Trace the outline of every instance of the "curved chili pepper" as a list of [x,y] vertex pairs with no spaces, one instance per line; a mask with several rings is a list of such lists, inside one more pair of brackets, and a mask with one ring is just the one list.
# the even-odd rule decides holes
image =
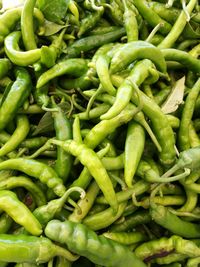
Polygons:
[[159,71],[163,72],[164,74],[166,71],[166,65],[164,57],[159,49],[151,44],[147,42],[143,41],[135,41],[124,44],[119,48],[111,59],[110,70],[111,73],[115,73],[120,71],[127,67],[127,66],[135,60],[141,59],[145,59],[145,58],[150,60],[155,64]]
[[[17,22],[18,21],[20,20],[23,7],[16,7],[18,8],[13,8],[6,11],[2,14],[0,16],[0,42],[3,42],[5,37],[14,29]],[[34,15],[37,19],[40,25],[43,25],[44,21],[44,17],[41,11],[40,10],[35,8],[34,11]]]
[[[94,232],[84,225],[68,221],[62,222],[57,220],[53,220],[47,224],[45,229],[45,233],[49,238],[66,245],[70,248],[70,250],[88,258],[95,263],[100,264],[106,266],[120,267],[126,265],[135,265],[138,267],[145,267],[146,265],[141,261],[136,258],[134,253],[124,246],[114,241],[110,240],[105,237],[101,236],[97,236],[95,232]],[[99,255],[99,251],[101,251],[101,256]]]
[[100,160],[94,151],[83,144],[80,144],[72,140],[65,141],[55,140],[51,139],[49,143],[55,144],[62,147],[66,152],[70,153],[78,158],[83,165],[87,167],[89,171],[92,175],[93,176],[108,202],[111,206],[114,212],[117,212],[118,208],[118,204],[116,198],[114,189],[111,181],[107,173]]
[[36,160],[24,158],[15,158],[17,159],[12,159],[6,160],[0,163],[0,170],[9,169],[15,169],[25,173],[40,180],[42,183],[47,184],[48,187],[53,189],[55,193],[59,196],[62,196],[65,192],[66,190],[64,185],[62,179],[58,177],[57,173],[50,167],[47,165]]
[[27,117],[24,115],[18,115],[17,118],[17,127],[12,135],[9,139],[0,149],[0,157],[1,157],[7,154],[13,150],[15,150],[26,137],[30,129],[29,121]]
[[19,66],[26,66],[31,65],[39,60],[41,56],[41,49],[35,49],[28,51],[20,51],[19,45],[18,44],[21,37],[21,32],[19,31],[15,31],[11,33],[5,38],[5,51],[9,59],[15,64]]
[[146,239],[146,237],[143,233],[137,232],[107,232],[103,233],[103,237],[104,235],[105,237],[115,241],[124,245],[129,245],[143,241],[147,240]]
[[33,235],[39,235],[42,233],[42,229],[40,224],[39,222],[34,216],[28,208],[17,198],[16,194],[10,191],[6,190],[1,190],[0,193],[0,197],[1,201],[0,208],[6,212],[11,218],[19,224],[21,225],[29,232]]
[[18,187],[23,187],[28,191],[30,192],[33,198],[36,203],[36,205],[41,206],[46,204],[46,198],[44,193],[39,186],[32,181],[28,177],[22,176],[12,176],[8,178],[1,181],[0,182],[0,189],[8,189],[6,190]]

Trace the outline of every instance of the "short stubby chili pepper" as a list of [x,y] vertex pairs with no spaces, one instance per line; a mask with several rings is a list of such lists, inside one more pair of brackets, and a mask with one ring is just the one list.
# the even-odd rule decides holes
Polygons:
[[62,256],[70,261],[74,261],[78,259],[78,256],[72,254],[68,250],[56,245],[47,238],[43,237],[30,236],[21,234],[20,235],[4,234],[0,234],[0,261],[5,262],[10,262],[23,263],[23,262],[39,264],[41,263],[45,263],[49,261],[56,256]]
[[[42,232],[42,228],[40,223],[26,206],[23,202],[20,201],[14,192],[6,190],[1,190],[0,193],[0,209],[4,210],[14,221],[21,225],[29,232],[33,235],[40,235]],[[1,258],[0,256],[0,260],[2,260]]]
[[16,79],[14,83],[11,86],[8,93],[5,97],[4,101],[2,101],[0,108],[0,130],[3,130],[10,121],[14,118],[16,113],[18,110],[23,104],[29,95],[31,90],[32,85],[31,82],[31,78],[27,70],[21,67],[16,67],[15,69],[15,73]]
[[21,51],[19,47],[19,41],[21,37],[21,32],[19,31],[15,31],[11,33],[5,38],[5,43],[4,41],[5,46],[5,50],[6,54],[11,61],[12,62],[17,65],[20,66],[26,66],[31,65],[38,61],[40,59],[41,55],[41,49],[37,48],[29,51]]
[[143,41],[135,41],[124,44],[120,47],[119,48],[111,59],[110,70],[111,73],[115,73],[120,71],[124,69],[131,63],[136,60],[141,59],[145,59],[145,58],[150,60],[154,63],[158,70],[164,73],[166,72],[166,63],[164,57],[159,49],[151,44],[147,42]]
[[87,227],[85,225],[68,221],[63,222],[56,220],[51,220],[47,225],[45,229],[45,233],[47,237],[62,244],[66,244],[71,251],[78,254],[83,256],[89,259],[93,262],[100,265],[114,267],[130,266],[145,267],[146,265],[136,257],[134,253],[132,252],[126,247],[114,241],[110,240],[103,236],[99,236],[94,232]]
[[48,187],[53,189],[53,190],[58,196],[62,196],[65,193],[66,189],[61,178],[59,178],[57,174],[54,170],[54,169],[47,165],[43,163],[36,160],[24,158],[15,158],[17,159],[12,159],[6,160],[0,163],[0,170],[9,169],[19,170],[20,171],[25,173],[30,176],[34,177],[38,179],[43,183],[47,185]]
[[136,248],[135,253],[138,257],[146,262],[149,262],[157,258],[163,258],[168,255],[169,255],[174,252],[187,255],[187,257],[196,257],[200,254],[200,250],[198,246],[193,242],[189,240],[186,240],[178,236],[174,235],[169,238],[164,237],[157,240],[154,240],[146,242],[142,244]]

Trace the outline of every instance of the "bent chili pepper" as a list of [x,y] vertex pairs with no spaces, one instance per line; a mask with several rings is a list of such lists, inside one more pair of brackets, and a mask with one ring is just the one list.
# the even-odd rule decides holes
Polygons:
[[[19,224],[21,225],[29,232],[33,235],[40,235],[42,232],[41,224],[39,222],[27,207],[19,200],[14,192],[6,190],[0,190],[0,200],[1,198],[0,204],[0,208],[6,212],[11,218]],[[0,260],[2,260],[1,258],[0,256]]]
[[[84,225],[68,221],[62,222],[57,220],[51,220],[47,225],[45,229],[45,233],[49,238],[61,243],[67,245],[70,250],[80,255],[84,256],[92,261],[97,264],[113,267],[121,267],[125,265],[127,266],[130,265],[140,267],[145,267],[146,265],[136,257],[134,253],[132,252],[126,247],[114,241],[110,240],[103,236],[99,236],[94,232]],[[99,255],[99,250],[101,252]]]
[[18,44],[21,37],[21,33],[20,31],[16,31],[11,33],[5,38],[5,51],[9,59],[15,64],[19,66],[26,66],[31,65],[38,61],[40,59],[41,55],[41,50],[37,48],[29,51],[20,51],[19,44]]
[[62,196],[65,192],[66,190],[64,185],[62,179],[58,177],[57,173],[54,170],[54,169],[47,165],[36,160],[24,158],[15,158],[17,159],[12,159],[6,160],[0,163],[0,170],[9,169],[19,170],[20,171],[25,173],[30,176],[34,177],[38,179],[43,183],[47,185],[48,187],[53,189],[53,190],[58,196]]
[[70,153],[78,158],[83,165],[87,167],[89,171],[92,175],[93,176],[108,202],[111,206],[112,207],[114,212],[117,212],[118,208],[118,205],[114,189],[111,181],[107,173],[100,160],[94,151],[86,146],[85,144],[80,144],[72,140],[65,141],[55,140],[53,139],[48,141],[51,143],[57,145],[63,148],[66,152]]

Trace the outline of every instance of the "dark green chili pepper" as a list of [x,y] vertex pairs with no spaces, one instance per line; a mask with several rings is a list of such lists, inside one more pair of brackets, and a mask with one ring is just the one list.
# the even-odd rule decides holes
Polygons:
[[9,139],[0,149],[0,157],[1,157],[16,149],[26,137],[30,129],[29,121],[26,115],[18,115],[16,121],[17,119],[17,127],[10,138]]
[[[113,266],[118,267],[126,265],[131,265],[139,267],[144,267],[146,266],[143,262],[138,260],[135,256],[129,249],[122,245],[114,241],[110,240],[105,237],[101,236],[97,236],[96,233],[91,230],[85,225],[72,222],[69,221],[61,222],[57,220],[53,220],[47,224],[45,230],[45,234],[50,238],[54,240],[67,245],[72,251],[88,258],[96,264],[100,264],[106,266]],[[99,251],[102,251],[100,256]]]
[[[62,110],[55,102],[53,98],[52,99],[52,107],[58,110],[54,112],[53,111],[52,116],[54,120],[54,126],[56,134],[56,137],[58,140],[65,141],[72,138],[72,129],[71,124],[69,120]],[[64,184],[65,183],[69,175],[71,169],[72,163],[72,156],[68,153],[64,151],[61,147],[57,147],[57,157],[55,167],[55,169],[59,177],[63,179]]]
[[44,136],[40,136],[38,137],[28,138],[21,142],[20,146],[23,147],[30,149],[36,149],[40,147],[45,144],[48,139],[48,138]]
[[15,158],[17,159],[12,159],[6,160],[0,163],[0,170],[9,169],[13,169],[18,170],[27,174],[30,176],[34,177],[39,179],[42,183],[47,184],[48,187],[53,189],[55,193],[59,196],[62,196],[65,192],[66,190],[64,185],[62,179],[58,177],[57,173],[50,167],[45,164],[40,162],[36,160],[24,158]]
[[8,189],[6,190],[18,187],[23,187],[28,191],[30,192],[35,201],[37,206],[45,205],[46,203],[46,198],[44,193],[37,184],[36,184],[27,177],[21,176],[12,176],[8,178],[1,181],[0,182],[0,189]]
[[[29,232],[33,235],[39,235],[43,232],[41,226],[39,222],[34,216],[28,208],[17,198],[16,194],[10,191],[6,190],[1,190],[0,193],[0,197],[1,201],[0,208],[6,212],[14,221],[21,225]],[[1,256],[0,259],[2,260]]]
[[150,213],[151,215],[153,220],[158,224],[167,229],[174,234],[180,235],[180,236],[188,238],[198,238],[200,235],[199,226],[200,225],[185,221],[181,219],[170,211],[169,209],[163,206],[153,203],[151,204]]
[[8,94],[7,94],[3,103],[1,103],[0,110],[0,130],[3,130],[9,122],[13,119],[15,115],[17,110],[21,107],[29,95],[30,94],[31,86],[31,80],[28,72],[24,68],[18,67],[15,70],[16,81],[12,84]]
[[134,213],[130,215],[125,217],[125,220],[118,224],[113,224],[110,228],[111,231],[116,232],[121,232],[128,231],[139,225],[148,223],[152,220],[150,215],[149,212],[150,211],[141,210],[143,211],[137,211]]
[[75,261],[78,257],[72,254],[67,250],[54,244],[47,238],[41,236],[41,237],[22,235],[0,234],[0,260],[4,262],[17,262],[21,263],[25,262],[38,264],[47,262],[56,256],[62,256],[67,259],[71,261]]
[[120,28],[120,30],[116,30],[111,32],[106,33],[102,35],[95,35],[82,38],[79,40],[75,41],[72,45],[68,47],[68,57],[78,57],[81,53],[82,52],[86,52],[106,44],[116,41],[121,37],[125,35],[125,33],[126,33],[124,28]]
[[20,66],[26,66],[31,65],[39,60],[41,56],[41,49],[35,49],[28,51],[20,51],[19,44],[18,44],[21,37],[21,33],[20,31],[16,31],[11,33],[5,38],[5,50],[6,54],[11,61],[12,62],[17,65]]
[[120,47],[119,48],[111,59],[110,70],[111,73],[115,73],[120,71],[124,69],[131,63],[135,60],[141,59],[145,59],[145,58],[150,60],[155,64],[159,71],[163,72],[164,74],[166,71],[166,65],[164,57],[159,49],[151,44],[147,42],[143,41],[134,41],[126,44],[124,44]]

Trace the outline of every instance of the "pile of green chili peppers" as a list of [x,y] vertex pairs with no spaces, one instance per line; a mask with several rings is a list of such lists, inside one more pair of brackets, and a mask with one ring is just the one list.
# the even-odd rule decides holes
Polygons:
[[198,267],[200,263],[200,162],[200,8],[199,0],[68,0],[64,18],[60,19],[52,19],[36,0],[24,0],[22,5],[8,9],[1,9],[0,18],[0,267],[76,267],[80,266],[137,267]]

